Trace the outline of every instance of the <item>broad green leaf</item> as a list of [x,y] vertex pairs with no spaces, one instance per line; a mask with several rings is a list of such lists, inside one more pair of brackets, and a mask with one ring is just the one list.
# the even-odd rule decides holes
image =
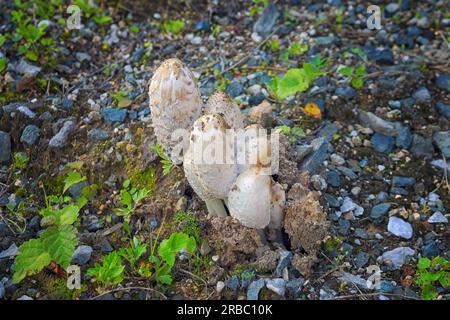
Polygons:
[[419,270],[423,270],[429,268],[431,266],[431,262],[430,259],[426,258],[420,258],[418,261],[418,262],[417,266]]
[[305,72],[303,69],[294,68],[287,71],[283,78],[279,81],[277,91],[277,96],[281,99],[285,99],[286,97],[294,95],[298,92],[302,92],[306,90],[309,86],[309,82]]
[[79,172],[73,171],[68,173],[64,181],[65,185],[64,186],[63,193],[67,191],[70,187],[83,181],[86,180],[86,177],[82,176]]
[[422,289],[422,298],[425,300],[432,300],[436,298],[438,294],[434,286],[430,284],[423,286]]
[[132,198],[131,194],[127,191],[126,190],[122,190],[121,193],[123,207],[129,207],[127,208],[131,207],[132,202]]
[[64,268],[68,267],[71,261],[73,253],[78,242],[76,235],[77,231],[75,227],[68,225],[64,225],[57,227],[51,227],[46,229],[42,234],[40,238],[43,246],[47,250],[50,255],[51,259],[55,261],[59,264]]
[[84,162],[82,161],[75,161],[73,162],[67,163],[67,167],[73,170],[81,170],[81,169],[84,164]]
[[158,275],[157,280],[160,282],[164,284],[168,285],[172,284],[173,279],[171,275],[161,275],[163,276],[159,276]]
[[363,65],[358,66],[355,70],[355,74],[359,76],[363,76],[367,75],[367,73],[365,69],[365,66]]
[[52,260],[50,255],[45,249],[45,247],[39,239],[32,239],[20,245],[19,251],[19,255],[17,256],[15,261],[16,265],[15,272],[13,276],[13,283],[18,283],[28,275],[32,275],[37,273],[41,271],[44,267],[48,266]]
[[58,219],[57,223],[60,225],[71,225],[77,220],[80,207],[75,205],[69,205],[59,210],[58,211]]
[[353,68],[349,67],[345,67],[340,69],[339,70],[338,72],[343,75],[347,76],[351,76],[353,73]]
[[356,78],[352,78],[351,82],[352,86],[356,89],[358,89],[362,88],[364,84],[363,79],[359,77],[354,77]]
[[184,233],[178,232],[171,235],[169,239],[162,241],[158,249],[158,253],[168,265],[173,266],[175,261],[175,257],[177,253],[184,249],[191,254],[195,250],[196,246],[195,239],[191,237]]

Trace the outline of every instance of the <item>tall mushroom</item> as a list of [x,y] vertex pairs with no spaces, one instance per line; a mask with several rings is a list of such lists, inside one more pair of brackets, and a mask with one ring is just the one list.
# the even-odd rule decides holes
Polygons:
[[248,152],[252,153],[256,153],[256,165],[250,164],[238,177],[232,187],[228,195],[228,207],[231,215],[238,220],[246,227],[258,229],[263,239],[265,238],[263,229],[267,227],[275,230],[276,236],[276,240],[281,242],[281,229],[283,217],[283,212],[285,200],[285,193],[280,184],[274,182],[266,170],[271,165],[270,161],[271,157],[271,148],[266,136],[261,136],[252,140]]
[[188,130],[197,118],[201,115],[202,101],[197,83],[189,69],[178,59],[168,59],[161,64],[155,72],[151,80],[149,91],[150,104],[153,127],[157,139],[173,163],[177,164],[181,164],[183,156],[182,152],[186,146],[180,142],[186,134],[181,130]]
[[227,149],[226,146],[226,130],[230,128],[223,117],[218,114],[208,114],[201,117],[195,121],[190,137],[189,146],[185,154],[183,164],[185,174],[189,183],[199,197],[205,201],[209,214],[215,216],[225,217],[227,214],[223,200],[227,198],[228,193],[238,174],[237,166],[233,163],[227,162],[225,158]]

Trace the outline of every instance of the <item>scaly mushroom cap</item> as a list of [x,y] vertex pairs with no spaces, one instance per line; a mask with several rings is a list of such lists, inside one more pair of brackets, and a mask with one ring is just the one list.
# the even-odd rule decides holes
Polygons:
[[149,94],[151,113],[154,131],[158,141],[173,163],[177,164],[181,164],[183,156],[181,151],[180,144],[182,137],[171,137],[172,133],[179,129],[189,130],[196,119],[201,115],[202,101],[197,83],[189,69],[178,59],[168,59],[162,63],[153,75],[149,88]]
[[271,181],[271,176],[260,174],[261,167],[251,167],[241,174],[238,177],[236,181],[233,185],[228,195],[228,206],[231,216],[239,220],[242,225],[250,228],[261,229],[265,228],[270,223],[271,217],[271,200],[272,196]]
[[[229,127],[221,115],[217,114],[208,114],[201,117],[195,121],[191,134],[189,147],[184,158],[183,165],[186,177],[191,186],[198,195],[205,201],[209,199],[225,199],[230,189],[238,174],[237,167],[234,163],[226,163],[225,154],[226,131]],[[216,154],[222,154],[222,156],[215,158]]]
[[216,90],[208,99],[204,108],[204,114],[215,113],[222,114],[224,118],[227,123],[231,128],[236,129],[244,128],[244,117],[239,108],[231,99],[227,94],[220,90]]

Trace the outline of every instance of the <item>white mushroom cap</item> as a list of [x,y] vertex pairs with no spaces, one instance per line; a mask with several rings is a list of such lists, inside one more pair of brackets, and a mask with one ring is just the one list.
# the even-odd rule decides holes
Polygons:
[[261,168],[257,167],[251,167],[240,175],[232,187],[228,196],[228,206],[231,216],[239,220],[242,225],[251,228],[262,229],[269,225],[271,218],[271,203],[272,193],[270,176],[261,174]]
[[160,67],[156,70],[152,78],[149,88],[149,93],[151,113],[154,131],[158,141],[174,164],[181,164],[182,160],[181,144],[182,136],[176,137],[172,137],[173,133],[180,129],[188,130],[197,118],[201,115],[202,101],[197,83],[189,69],[178,59],[168,59],[162,63]]
[[194,123],[190,138],[189,148],[185,154],[183,165],[186,177],[189,183],[194,190],[207,204],[210,214],[217,215],[226,215],[225,209],[216,207],[219,204],[212,204],[214,200],[226,198],[232,185],[236,179],[238,174],[237,166],[233,163],[226,162],[225,153],[226,131],[229,127],[221,115],[217,114],[208,114],[201,117]]
[[222,114],[225,120],[230,127],[236,129],[244,128],[244,117],[239,108],[232,100],[227,94],[220,90],[216,90],[208,99],[204,108],[204,114],[213,113],[217,113]]
[[[253,124],[245,128],[245,141],[242,140],[238,142],[237,147],[237,158],[239,162],[239,172],[241,173],[253,166],[267,167],[270,166],[271,158],[271,148],[270,141],[264,131],[262,133],[258,130],[264,130],[261,126],[257,124]],[[245,164],[241,163],[240,160],[244,155],[245,153]]]

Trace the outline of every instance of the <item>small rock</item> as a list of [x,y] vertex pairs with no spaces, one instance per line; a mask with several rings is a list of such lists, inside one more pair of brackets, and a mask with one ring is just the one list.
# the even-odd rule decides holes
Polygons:
[[411,238],[413,234],[413,230],[411,224],[398,217],[391,217],[389,218],[388,227],[388,231],[393,234],[399,237],[406,238],[404,239],[409,239]]
[[431,139],[426,139],[421,136],[422,135],[414,134],[413,137],[412,145],[410,149],[411,152],[414,156],[419,157],[431,158],[433,156],[434,150]]
[[431,100],[431,95],[429,91],[426,87],[420,87],[414,92],[412,96],[416,101],[418,103],[420,103],[425,104],[430,102]]
[[77,247],[75,251],[72,256],[72,263],[81,266],[87,263],[90,259],[91,255],[93,251],[92,247],[85,245],[80,245],[82,246]]
[[263,13],[261,15],[258,19],[253,28],[253,31],[261,36],[266,36],[270,34],[273,30],[276,24],[276,22],[280,15],[280,12],[278,8],[275,4],[271,3],[269,3],[264,9]]
[[389,203],[381,203],[372,207],[371,213],[370,215],[373,220],[377,222],[380,222],[385,214],[388,212],[391,206]]
[[26,295],[22,295],[21,297],[16,300],[32,300],[34,299]]
[[410,187],[415,185],[416,183],[416,181],[414,177],[410,177],[394,176],[392,180],[392,186],[397,187]]
[[227,288],[231,290],[233,292],[237,292],[239,288],[240,282],[239,283],[239,278],[235,275],[230,278],[226,280],[225,284]]
[[326,179],[327,183],[336,188],[338,188],[340,185],[340,177],[338,172],[334,170],[333,170],[326,172]]
[[415,256],[415,251],[412,249],[408,247],[399,247],[397,248],[386,252],[382,255],[382,259],[386,261],[387,260],[391,261],[394,267],[398,269],[399,268],[405,263],[408,256]]
[[428,223],[436,224],[439,223],[448,223],[448,219],[439,211],[437,211],[428,219]]
[[345,197],[343,202],[340,208],[340,211],[343,213],[345,213],[356,209],[358,205],[350,198],[349,197]]
[[33,119],[35,118],[36,114],[27,107],[25,106],[20,106],[17,108],[17,112],[18,111],[28,117],[28,118]]
[[222,281],[218,281],[216,285],[216,291],[219,293],[221,293],[225,287],[225,283]]
[[443,131],[439,132],[436,132],[433,136],[433,140],[444,156],[448,159],[450,158],[450,131]]
[[126,110],[122,109],[110,108],[103,108],[101,111],[103,118],[106,122],[111,124],[116,122],[121,123],[123,123],[126,117]]
[[387,153],[391,152],[394,146],[394,138],[380,133],[376,133],[371,137],[371,142],[374,148],[377,152],[386,153]]
[[103,130],[97,129],[94,128],[89,131],[87,135],[88,137],[88,139],[95,141],[101,141],[105,140],[109,138],[109,133]]
[[355,265],[357,269],[364,267],[368,262],[370,258],[370,255],[365,252],[361,251],[362,252],[359,252],[355,259]]
[[343,274],[337,278],[342,282],[351,283],[352,283],[362,289],[368,289],[367,282],[368,281],[360,277],[347,272],[343,272]]
[[450,75],[446,74],[438,74],[436,78],[436,84],[440,89],[450,91]]
[[327,185],[327,184],[324,178],[323,178],[319,175],[313,175],[311,178],[311,183],[314,188],[315,189],[319,191],[326,189]]
[[267,280],[266,287],[270,290],[281,296],[283,296],[285,295],[285,291],[286,281],[282,278],[274,278],[276,279],[271,279]]
[[340,165],[346,164],[345,163],[345,159],[341,156],[337,154],[331,154],[330,159],[331,160],[333,164]]
[[397,3],[389,3],[385,8],[386,11],[390,13],[395,13],[400,7],[401,6]]
[[76,52],[75,55],[76,59],[80,62],[87,61],[91,61],[91,56],[89,54],[82,52]]
[[355,97],[356,96],[356,92],[353,88],[346,86],[348,87],[340,87],[336,89],[335,94],[346,99],[351,99]]
[[11,258],[16,256],[20,253],[19,252],[18,248],[15,243],[12,243],[9,248],[1,252],[0,253],[0,259],[9,258]]
[[20,141],[29,145],[34,145],[38,139],[40,134],[40,130],[37,126],[33,125],[27,125],[24,129],[21,136]]
[[247,293],[247,300],[258,300],[259,296],[259,293],[262,288],[264,288],[265,284],[265,280],[263,279],[259,279],[254,281],[248,286]]
[[436,242],[432,240],[426,242],[422,249],[422,256],[430,259],[440,255],[440,251],[439,247],[436,243]]
[[286,282],[286,288],[288,295],[295,299],[296,298],[298,298],[302,290],[303,285],[305,282],[306,281],[302,278],[296,278],[298,279],[293,279]]
[[310,144],[313,149],[312,153],[306,158],[302,164],[300,170],[301,172],[308,171],[310,175],[316,174],[319,170],[328,156],[328,152],[329,144],[325,138],[322,137],[312,140]]
[[49,142],[49,146],[57,148],[64,147],[66,144],[70,134],[75,130],[76,126],[75,122],[71,120],[65,122],[63,126],[57,134],[53,137],[51,139]]
[[359,118],[361,123],[365,126],[369,126],[371,128],[376,132],[380,133],[387,136],[396,136],[398,133],[398,131],[394,124],[381,118],[370,112],[366,112],[362,111],[359,114]]
[[386,49],[382,50],[374,50],[367,53],[368,60],[369,59],[374,61],[378,64],[393,65],[394,63],[394,57],[392,51],[389,49]]
[[21,59],[19,63],[15,64],[12,64],[11,67],[12,71],[13,71],[22,75],[35,77],[41,70],[41,68],[27,63],[24,59]]
[[441,102],[437,102],[435,106],[436,110],[443,116],[450,119],[450,105]]
[[395,143],[397,147],[402,148],[408,150],[412,143],[412,135],[410,129],[407,127],[400,126],[396,126],[397,128],[398,135],[397,135]]
[[234,81],[230,83],[226,89],[226,93],[231,97],[234,98],[244,93],[244,88],[242,84],[238,81]]
[[0,130],[0,163],[8,162],[11,158],[11,142],[9,133],[4,132]]
[[293,256],[291,252],[289,251],[283,251],[280,253],[280,257],[276,268],[274,273],[276,277],[281,277],[283,273],[283,271],[291,262]]

